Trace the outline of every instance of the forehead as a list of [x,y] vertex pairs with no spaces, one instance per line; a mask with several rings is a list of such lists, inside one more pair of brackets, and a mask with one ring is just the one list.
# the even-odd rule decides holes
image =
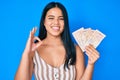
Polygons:
[[54,8],[52,8],[49,10],[48,11],[46,15],[46,16],[50,15],[57,16],[62,16],[63,15],[61,9],[56,7]]

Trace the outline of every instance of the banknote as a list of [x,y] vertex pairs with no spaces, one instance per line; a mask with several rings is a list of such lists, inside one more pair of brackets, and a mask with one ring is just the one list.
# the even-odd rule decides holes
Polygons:
[[81,48],[83,52],[85,51],[85,47],[90,44],[91,44],[96,48],[106,36],[106,35],[101,32],[98,30],[94,30],[90,28],[86,28],[86,29],[83,27],[73,32],[72,34],[78,44]]
[[[90,36],[90,34],[91,28],[87,28],[87,29],[82,30],[81,35],[81,43],[84,48],[85,46],[85,45],[88,40]],[[91,34],[92,34],[92,33],[91,32]]]
[[86,43],[85,45],[91,44],[96,48],[106,36],[106,35],[99,31],[100,30],[95,30],[93,34],[90,38]]
[[82,42],[81,35],[82,37],[82,31],[85,29],[83,27],[77,30],[72,33],[76,41],[83,51],[84,48]]

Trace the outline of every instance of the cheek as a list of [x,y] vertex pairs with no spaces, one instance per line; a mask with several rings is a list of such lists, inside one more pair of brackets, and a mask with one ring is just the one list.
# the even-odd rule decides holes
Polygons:
[[51,22],[50,22],[46,20],[44,23],[45,28],[46,27],[51,25]]
[[65,24],[61,24],[61,31],[64,31],[65,26],[63,25]]
[[64,30],[64,22],[61,22],[61,25]]
[[64,21],[59,21],[59,24],[62,26],[64,26]]

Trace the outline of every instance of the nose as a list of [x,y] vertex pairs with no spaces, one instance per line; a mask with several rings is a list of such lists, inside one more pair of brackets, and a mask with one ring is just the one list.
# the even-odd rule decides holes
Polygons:
[[59,20],[57,19],[55,19],[54,22],[54,24],[59,24]]

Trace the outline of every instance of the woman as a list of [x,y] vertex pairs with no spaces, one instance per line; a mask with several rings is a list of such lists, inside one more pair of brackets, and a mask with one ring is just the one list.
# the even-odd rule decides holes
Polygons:
[[92,74],[94,66],[94,64],[99,57],[99,54],[97,50],[91,45],[86,46],[86,53],[88,57],[88,63],[86,67],[85,68],[84,61],[84,56],[79,46],[73,44],[73,43],[70,37],[69,26],[67,13],[65,8],[62,4],[55,2],[51,2],[44,8],[41,19],[40,26],[39,36],[37,37],[34,36],[35,32],[36,32],[36,28],[34,28],[32,29],[34,30],[30,31],[30,35],[27,42],[26,47],[23,53],[20,65],[16,74],[15,79],[16,80],[30,80],[33,72],[35,72],[34,73],[36,80],[91,80],[92,78]]

